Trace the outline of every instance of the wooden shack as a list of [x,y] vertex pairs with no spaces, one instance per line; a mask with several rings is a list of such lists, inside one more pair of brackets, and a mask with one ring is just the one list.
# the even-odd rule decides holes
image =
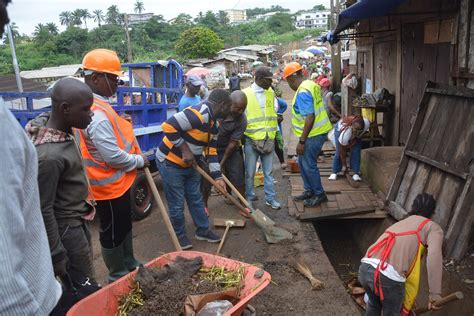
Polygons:
[[[391,115],[391,129],[384,144],[405,145],[404,155],[388,196],[391,215],[398,219],[405,215],[417,193],[424,192],[432,193],[438,201],[436,220],[445,230],[445,255],[458,259],[463,256],[472,237],[472,225],[474,218],[472,179],[474,171],[474,98],[474,21],[473,0],[385,0],[395,6],[388,12],[358,19],[350,20],[341,28],[339,24],[334,33],[341,39],[351,39],[356,55],[349,70],[357,74],[362,91],[385,88],[396,97]],[[374,2],[363,0],[353,5],[380,5]]]

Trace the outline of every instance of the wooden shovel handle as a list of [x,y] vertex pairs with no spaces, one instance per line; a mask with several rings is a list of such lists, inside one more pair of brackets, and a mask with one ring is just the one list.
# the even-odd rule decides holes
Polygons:
[[235,187],[230,181],[223,173],[222,176],[227,185],[232,189],[232,192],[236,194],[240,200],[246,207],[250,208],[250,206],[248,202]]
[[[433,305],[436,307],[440,307],[452,301],[453,301],[465,298],[463,294],[460,290],[456,292],[448,295],[435,302]],[[415,313],[416,315],[428,312],[429,311],[428,307],[422,307],[417,309],[416,308]]]
[[152,176],[150,171],[147,166],[144,170],[146,177],[148,183],[151,189],[155,202],[157,203],[164,221],[167,228],[168,232],[177,251],[181,251],[182,250],[178,240],[175,232],[173,228],[167,211],[160,196]]
[[214,179],[206,173],[203,169],[196,165],[195,167],[198,172],[208,181],[213,185],[227,198],[241,210],[246,214],[248,213],[248,210],[244,207],[231,195],[219,185],[218,185]]
[[220,243],[216,252],[216,254],[219,254],[223,246],[228,232],[231,226],[232,225],[227,224],[226,227],[225,231],[223,235]]

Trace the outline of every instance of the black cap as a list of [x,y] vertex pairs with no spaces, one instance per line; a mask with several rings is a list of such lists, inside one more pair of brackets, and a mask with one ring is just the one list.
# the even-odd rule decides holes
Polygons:
[[263,67],[259,67],[255,72],[255,78],[258,79],[273,79],[273,74],[270,68],[269,67],[261,66]]

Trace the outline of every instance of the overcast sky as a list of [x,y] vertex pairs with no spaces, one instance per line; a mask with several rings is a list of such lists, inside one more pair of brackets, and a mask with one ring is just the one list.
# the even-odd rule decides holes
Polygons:
[[[106,0],[19,0],[13,0],[8,6],[10,20],[18,25],[20,33],[31,34],[38,23],[43,23],[53,22],[60,26],[59,19],[59,14],[64,11],[72,11],[78,8],[86,8],[91,12],[96,9],[100,9],[105,13],[109,6],[114,4],[118,6],[121,12],[133,13],[133,9],[135,0],[116,0],[114,1]],[[295,1],[277,0],[224,0],[220,1],[212,0],[141,0],[144,4],[145,9],[144,13],[151,12],[155,14],[162,14],[166,19],[170,19],[176,16],[180,13],[186,13],[195,17],[199,11],[205,11],[209,10],[216,11],[234,8],[239,9],[244,9],[258,7],[269,7],[272,5],[280,5],[285,8],[289,8],[293,12],[298,10],[309,9],[318,4],[324,4],[327,8],[329,5],[329,0],[299,0]],[[88,26],[93,25],[93,21],[89,21]]]

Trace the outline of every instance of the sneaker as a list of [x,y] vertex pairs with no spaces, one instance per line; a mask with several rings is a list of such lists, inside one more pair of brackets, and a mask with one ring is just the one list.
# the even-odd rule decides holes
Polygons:
[[337,180],[337,174],[336,173],[332,173],[328,178],[328,180],[332,181]]
[[360,178],[359,174],[354,174],[352,177],[353,180],[356,181],[362,181],[361,176]]
[[195,234],[195,238],[198,240],[205,241],[212,243],[217,243],[221,241],[221,237],[216,234],[210,230],[208,230],[206,234],[202,235]]
[[318,195],[304,201],[304,206],[307,207],[316,207],[320,205],[322,203],[328,201],[327,197],[325,193],[321,193],[323,194]]
[[271,208],[276,210],[281,209],[281,205],[278,201],[274,200],[270,201],[266,201],[266,205],[271,207]]
[[301,194],[293,197],[294,202],[295,201],[303,201],[313,197],[313,194],[311,192],[305,191]]
[[181,236],[183,237],[179,237],[178,240],[183,251],[184,250],[191,249],[193,247],[188,238],[186,237],[188,236]]
[[258,200],[258,196],[256,195],[254,195],[247,200],[252,201],[257,201]]

